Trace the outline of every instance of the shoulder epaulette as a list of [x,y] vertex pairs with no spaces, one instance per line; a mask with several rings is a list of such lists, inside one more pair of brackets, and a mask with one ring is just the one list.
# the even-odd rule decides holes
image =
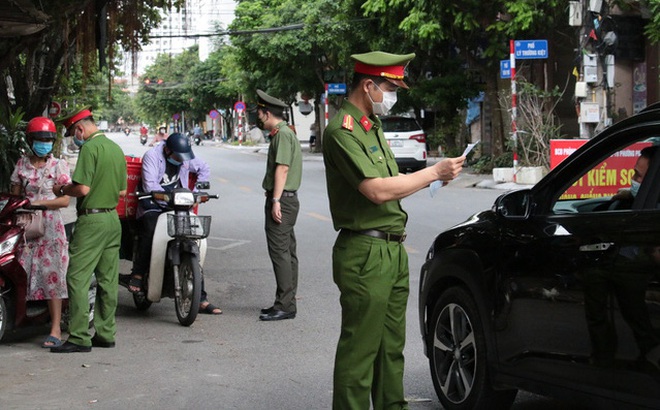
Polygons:
[[350,131],[353,131],[354,125],[353,118],[351,115],[347,114],[343,117],[342,127]]

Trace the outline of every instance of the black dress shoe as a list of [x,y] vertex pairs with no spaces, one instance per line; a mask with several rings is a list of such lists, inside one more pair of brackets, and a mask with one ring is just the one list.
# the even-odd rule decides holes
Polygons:
[[263,321],[274,321],[287,319],[291,319],[295,318],[296,314],[295,312],[287,312],[279,310],[274,309],[270,312],[265,314],[260,315],[259,319]]
[[92,348],[91,346],[86,346],[80,345],[67,341],[60,346],[50,348],[50,351],[56,353],[65,353],[86,352],[91,352]]
[[96,337],[96,335],[92,337],[91,342],[93,347],[108,348],[113,348],[115,347],[115,343],[114,341],[110,342],[104,341]]
[[261,314],[266,314],[270,313],[275,310],[274,306],[272,306],[268,308],[262,308],[261,310]]

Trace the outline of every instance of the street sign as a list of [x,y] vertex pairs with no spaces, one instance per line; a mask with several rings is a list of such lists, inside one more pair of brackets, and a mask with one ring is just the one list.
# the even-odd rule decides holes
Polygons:
[[246,107],[245,103],[241,101],[237,101],[234,105],[234,109],[238,112],[240,112],[244,111]]
[[213,118],[211,119],[215,119],[219,116],[219,112],[217,110],[213,109],[209,111],[209,117]]
[[181,117],[179,113],[176,113],[172,115],[173,120],[178,121]]
[[61,110],[61,106],[58,102],[52,101],[49,108],[49,116],[53,118],[57,117],[60,114]]
[[510,60],[501,60],[500,63],[500,76],[502,79],[506,79],[511,78],[511,75]]
[[548,45],[547,40],[515,40],[514,44],[515,52],[515,59],[548,59]]
[[328,83],[328,94],[346,94],[347,90],[347,87],[345,83]]

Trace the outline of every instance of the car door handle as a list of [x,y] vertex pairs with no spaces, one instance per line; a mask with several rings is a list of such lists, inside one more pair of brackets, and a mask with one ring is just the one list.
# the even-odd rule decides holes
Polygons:
[[610,242],[609,243],[603,242],[604,243],[599,243],[583,245],[579,247],[579,250],[583,252],[587,252],[602,251],[608,250],[610,247],[614,246],[614,243]]

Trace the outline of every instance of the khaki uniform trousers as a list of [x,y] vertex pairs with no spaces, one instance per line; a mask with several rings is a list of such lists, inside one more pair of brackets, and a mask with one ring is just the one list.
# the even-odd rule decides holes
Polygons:
[[409,280],[408,257],[403,244],[365,236],[341,232],[338,237],[333,248],[333,278],[341,293],[342,321],[340,338],[337,346],[334,373],[333,410],[364,410],[370,408],[370,398],[374,409],[407,409],[403,388],[405,331],[406,327],[406,308],[409,291]]
[[70,320],[68,341],[83,346],[91,346],[91,336],[89,332],[89,305],[88,294],[93,274],[97,278],[97,289],[94,313],[94,325],[96,333],[101,340],[109,342],[115,341],[116,329],[115,315],[118,297],[118,274],[119,252],[121,236],[121,227],[117,213],[111,212],[79,216],[76,222],[72,241],[69,246],[70,259],[67,275],[67,281],[69,298]]
[[299,211],[299,201],[297,196],[282,196],[280,201],[282,216],[282,223],[278,224],[272,218],[271,212],[272,204],[270,198],[266,198],[265,211],[265,228],[269,255],[271,260],[276,280],[276,292],[273,307],[278,310],[297,313],[296,298],[298,279],[298,261],[296,248],[297,244],[294,229]]

